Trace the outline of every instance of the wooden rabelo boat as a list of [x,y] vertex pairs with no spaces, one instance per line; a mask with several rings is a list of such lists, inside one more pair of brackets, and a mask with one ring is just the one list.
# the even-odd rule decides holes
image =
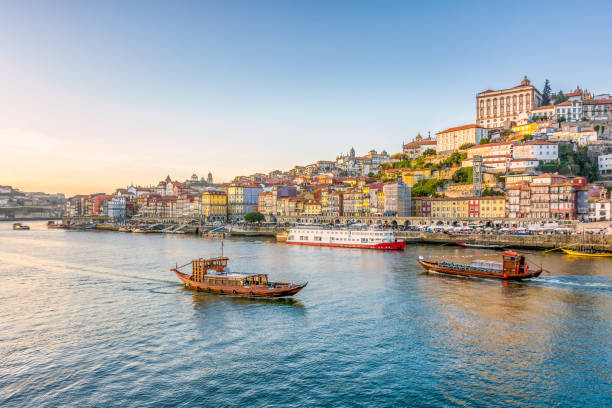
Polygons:
[[[217,294],[250,297],[258,297],[273,298],[293,296],[306,286],[308,282],[301,284],[296,284],[285,282],[270,282],[266,274],[248,274],[230,273],[227,269],[228,257],[220,257],[207,259],[201,258],[171,269],[187,287],[197,290]],[[192,266],[192,274],[183,273],[179,270],[190,265]]]
[[568,245],[564,247],[558,248],[562,251],[568,255],[574,256],[589,257],[612,257],[612,253],[595,249],[591,246],[586,245],[576,244],[577,246],[572,245]]
[[477,244],[473,243],[455,242],[456,245],[470,248],[485,249],[501,250],[505,247],[501,245],[491,244]]
[[502,280],[521,280],[533,278],[539,276],[542,272],[542,268],[530,270],[525,261],[525,257],[521,254],[513,251],[505,251],[502,256],[503,263],[475,260],[469,265],[449,263],[450,262],[436,262],[426,261],[420,256],[418,262],[429,272],[434,272],[451,275]]

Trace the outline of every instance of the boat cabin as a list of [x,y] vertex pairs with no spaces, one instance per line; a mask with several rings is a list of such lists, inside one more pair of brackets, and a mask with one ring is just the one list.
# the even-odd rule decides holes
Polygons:
[[192,274],[191,279],[196,282],[205,283],[212,286],[263,286],[268,285],[268,278],[266,274],[255,274],[251,275],[235,274],[230,274],[227,269],[228,258],[224,257],[206,259],[202,258],[192,261]]
[[526,272],[525,269],[526,269],[525,260],[524,256],[516,252],[512,251],[505,251],[503,254],[503,274],[508,276],[522,274]]

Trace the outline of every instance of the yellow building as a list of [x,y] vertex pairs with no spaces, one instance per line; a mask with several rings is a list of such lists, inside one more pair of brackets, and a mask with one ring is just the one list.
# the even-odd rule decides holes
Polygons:
[[403,169],[401,175],[401,179],[404,184],[412,188],[419,180],[429,178],[431,177],[431,169]]
[[479,218],[505,218],[506,212],[505,205],[506,201],[504,196],[487,196],[485,197],[478,197],[479,201]]
[[431,216],[437,218],[468,218],[468,198],[436,198],[431,200]]
[[468,197],[446,198],[435,198],[431,199],[431,216],[435,218],[504,218],[506,213],[505,206],[505,196],[486,196],[484,197]]
[[200,200],[201,200],[201,213],[204,220],[209,221],[225,221],[227,218],[227,196],[225,192],[213,190],[209,190],[202,193]]
[[304,214],[307,215],[321,215],[322,211],[321,203],[313,200],[309,200],[304,203]]
[[511,132],[517,135],[522,136],[526,136],[531,135],[536,132],[539,128],[538,123],[535,122],[512,127]]

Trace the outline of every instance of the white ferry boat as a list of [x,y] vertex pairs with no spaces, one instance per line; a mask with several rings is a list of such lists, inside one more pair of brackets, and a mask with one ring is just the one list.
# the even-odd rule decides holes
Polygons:
[[375,230],[329,229],[318,227],[300,227],[290,229],[285,242],[289,244],[320,246],[326,246],[352,248],[361,248],[387,250],[404,250],[406,242],[397,240],[392,230]]

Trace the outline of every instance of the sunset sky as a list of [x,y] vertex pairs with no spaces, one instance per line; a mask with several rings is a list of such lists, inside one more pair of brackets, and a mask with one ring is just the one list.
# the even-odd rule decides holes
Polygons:
[[0,7],[0,182],[28,191],[76,193],[108,192],[131,183],[149,185],[169,175],[180,180],[212,171],[216,181],[227,181],[237,175],[281,169],[331,158],[354,147],[360,155],[373,148],[394,153],[417,134],[475,122],[475,94],[481,90],[515,86],[526,74],[540,90],[547,77],[555,91],[582,87],[600,93],[612,93],[611,1],[593,1],[583,8],[572,2],[512,2],[498,9],[489,2],[441,2],[413,5],[409,2],[365,2],[141,1],[4,1]]

